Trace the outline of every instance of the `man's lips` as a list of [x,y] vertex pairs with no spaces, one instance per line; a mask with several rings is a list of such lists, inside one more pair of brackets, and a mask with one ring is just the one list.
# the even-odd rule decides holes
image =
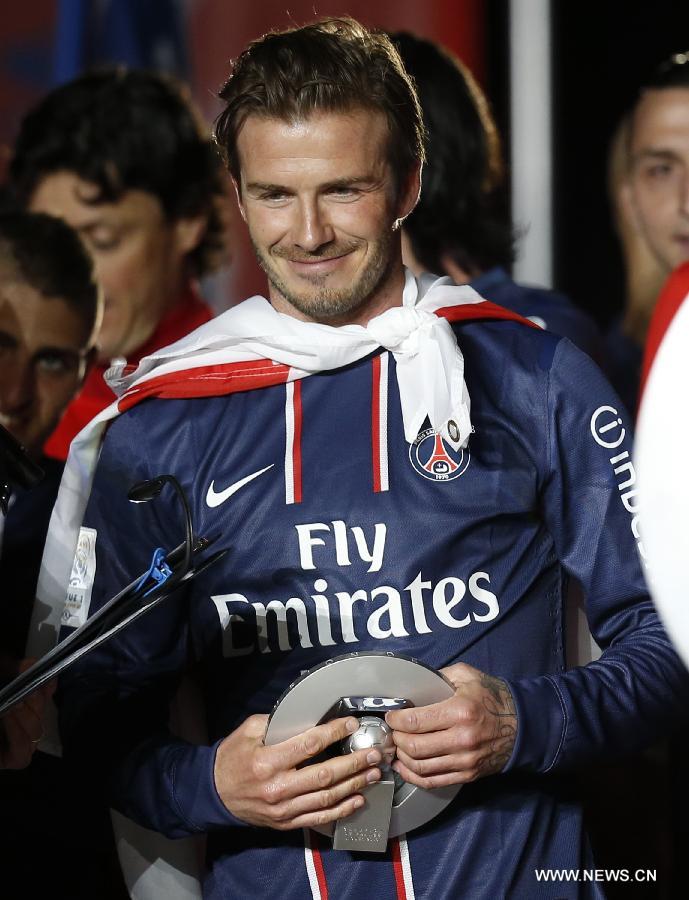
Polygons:
[[296,258],[286,258],[290,268],[298,274],[305,275],[323,275],[328,274],[336,270],[349,255],[351,251],[341,254],[325,258],[321,257],[308,258],[304,259]]

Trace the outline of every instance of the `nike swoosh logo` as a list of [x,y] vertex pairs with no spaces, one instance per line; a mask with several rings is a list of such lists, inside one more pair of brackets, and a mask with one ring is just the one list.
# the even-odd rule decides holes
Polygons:
[[206,500],[208,507],[213,508],[220,506],[235,493],[244,486],[270,469],[274,467],[274,463],[239,480],[220,492],[216,492],[214,488],[214,481],[212,481],[207,491]]

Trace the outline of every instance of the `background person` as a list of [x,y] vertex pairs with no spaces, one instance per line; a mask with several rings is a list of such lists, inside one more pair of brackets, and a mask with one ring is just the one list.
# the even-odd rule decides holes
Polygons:
[[0,423],[23,445],[33,459],[44,469],[45,479],[30,491],[15,494],[4,524],[0,570],[2,589],[3,625],[0,635],[6,675],[14,674],[16,662],[22,658],[48,524],[64,465],[43,455],[43,445],[74,396],[78,393],[96,358],[95,342],[102,313],[102,304],[91,261],[77,235],[64,222],[44,214],[16,212],[0,214]]
[[114,398],[102,377],[114,358],[124,358],[134,365],[145,355],[180,338],[210,318],[211,311],[198,294],[196,279],[213,271],[222,261],[224,250],[220,208],[225,187],[214,146],[183,85],[168,75],[119,68],[88,73],[50,93],[24,117],[15,144],[9,172],[10,184],[20,202],[32,211],[46,212],[63,218],[81,235],[92,256],[105,301],[103,320],[99,336],[99,360],[45,448],[50,455],[63,460],[73,436]]
[[621,124],[611,149],[609,181],[615,220],[623,251],[626,279],[625,307],[620,319],[613,323],[606,337],[606,370],[628,409],[636,413],[643,348],[656,301],[664,282],[675,268],[689,259],[689,53],[677,53],[659,67],[653,76],[640,87],[637,100],[628,118]]
[[[3,676],[8,680],[28,663],[21,663],[49,521],[64,465],[43,455],[43,445],[69,403],[78,392],[96,358],[95,342],[103,306],[91,259],[76,233],[64,221],[44,214],[19,212],[0,215],[0,421],[46,472],[43,481],[28,491],[16,491],[3,524],[0,567],[2,626],[0,630]],[[0,811],[4,824],[0,855],[0,869],[5,886],[20,885],[23,896],[75,900],[120,897],[121,879],[115,863],[107,809],[81,788],[79,770],[35,748],[44,732],[38,714],[50,691],[39,691],[2,719],[6,738],[23,738],[23,752],[0,745],[0,762],[10,766],[31,763],[23,772],[0,772]]]
[[542,288],[514,283],[508,273],[514,258],[515,235],[508,212],[500,137],[485,96],[467,68],[443,46],[405,32],[390,34],[417,89],[428,136],[427,154],[419,203],[403,225],[403,248],[405,263],[415,271],[449,275],[457,284],[469,283],[479,294],[532,320],[558,334],[568,337],[594,359],[601,360],[601,340],[594,322],[562,295]]

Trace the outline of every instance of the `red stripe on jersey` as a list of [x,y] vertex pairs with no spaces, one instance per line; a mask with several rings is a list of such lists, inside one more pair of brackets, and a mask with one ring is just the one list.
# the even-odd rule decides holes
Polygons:
[[373,479],[373,492],[381,492],[381,471],[380,448],[380,394],[381,360],[379,354],[372,359],[372,457]]
[[302,500],[302,461],[301,446],[302,422],[301,380],[294,381],[293,404],[294,412],[293,466],[294,490],[294,502],[299,504]]
[[488,319],[503,319],[517,321],[530,327],[540,329],[540,326],[518,314],[484,299],[482,303],[460,305],[451,307],[441,308],[435,311],[436,315],[446,319],[451,322]]
[[321,852],[319,846],[321,836],[316,832],[311,832],[313,862],[322,900],[328,900],[328,890]]
[[397,894],[397,900],[407,900],[407,895],[402,864],[399,839],[395,838],[390,840],[392,862]]
[[129,390],[120,398],[119,408],[122,413],[144,399],[155,397],[168,399],[219,396],[252,389],[272,386],[285,383],[288,379],[290,367],[267,360],[254,360],[244,362],[206,366],[188,369],[183,369],[152,378]]

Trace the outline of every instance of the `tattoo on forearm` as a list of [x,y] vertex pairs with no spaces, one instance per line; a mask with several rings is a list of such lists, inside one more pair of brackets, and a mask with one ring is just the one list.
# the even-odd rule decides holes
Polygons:
[[479,774],[483,776],[500,772],[506,764],[511,754],[516,739],[517,721],[514,703],[511,693],[507,685],[502,679],[482,673],[480,681],[482,686],[486,692],[483,702],[484,707],[489,714],[494,717],[495,729],[489,747],[489,752],[478,764]]

